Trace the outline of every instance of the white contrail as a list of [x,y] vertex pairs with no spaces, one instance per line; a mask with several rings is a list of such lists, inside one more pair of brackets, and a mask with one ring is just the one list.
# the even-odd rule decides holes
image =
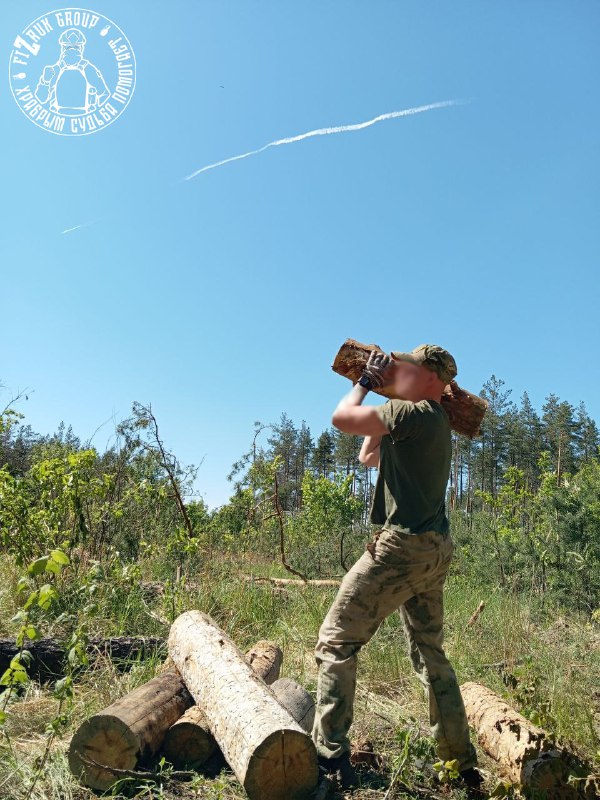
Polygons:
[[67,228],[61,231],[61,235],[69,233],[76,230],[90,226],[94,224],[100,220],[98,219],[89,222],[76,225],[72,227]]
[[187,182],[202,173],[235,161],[240,160],[259,154],[272,147],[294,143],[315,136],[328,135],[361,130],[382,121],[413,115],[435,109],[463,104],[469,101],[461,100],[448,100],[382,114],[372,119],[359,123],[316,129],[294,136],[280,139],[269,143],[257,149],[204,166],[183,178]]

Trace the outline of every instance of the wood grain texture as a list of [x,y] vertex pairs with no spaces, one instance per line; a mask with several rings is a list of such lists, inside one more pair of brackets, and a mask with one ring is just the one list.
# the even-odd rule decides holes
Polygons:
[[[215,753],[218,747],[210,728],[206,714],[195,704],[183,714],[169,729],[166,733],[163,746],[164,755],[178,769],[197,769]],[[260,640],[246,653],[245,658],[257,676],[267,684],[275,683],[279,677],[283,656],[281,649],[275,642]]]
[[199,611],[187,611],[174,621],[169,638],[169,652],[193,697],[208,719],[209,727],[230,766],[251,800],[302,800],[309,797],[317,785],[318,773],[316,750],[311,739],[279,703],[266,685],[254,672],[234,643],[208,616]]
[[[81,725],[72,738],[68,753],[69,766],[73,774],[83,783],[91,788],[103,790],[110,788],[116,779],[110,768],[133,770],[139,763],[143,763],[158,753],[162,745],[166,731],[194,702],[177,670],[170,669],[129,693],[99,713],[92,716]],[[92,761],[101,766],[93,766],[88,761]]]

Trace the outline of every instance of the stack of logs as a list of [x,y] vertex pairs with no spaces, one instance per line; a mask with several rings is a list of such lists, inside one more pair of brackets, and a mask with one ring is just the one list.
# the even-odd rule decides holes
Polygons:
[[[69,750],[69,767],[82,782],[95,789],[106,790],[122,777],[136,777],[161,752],[177,769],[194,770],[210,764],[210,759],[225,758],[251,800],[301,800],[313,796],[318,780],[317,754],[310,735],[315,711],[314,700],[304,688],[289,678],[279,678],[283,654],[276,644],[262,640],[244,655],[210,617],[198,610],[183,613],[171,627],[168,645],[169,656],[161,674],[84,722],[74,735]],[[482,749],[497,762],[500,771],[526,794],[543,795],[549,800],[571,800],[596,797],[594,783],[582,781],[577,789],[569,781],[569,774],[584,774],[572,756],[555,745],[549,735],[507,705],[504,700],[481,684],[467,682],[461,688],[469,723],[476,732]]]
[[69,764],[72,771],[83,783],[94,789],[107,790],[119,779],[146,765],[162,751],[176,768],[199,769],[219,748],[251,800],[301,800],[310,796],[316,787],[318,775],[317,754],[310,735],[314,714],[314,701],[305,689],[289,678],[279,679],[283,653],[273,642],[260,641],[244,656],[209,616],[198,611],[190,611],[181,615],[172,626],[169,639],[169,660],[161,674],[84,722],[74,735],[69,748]]

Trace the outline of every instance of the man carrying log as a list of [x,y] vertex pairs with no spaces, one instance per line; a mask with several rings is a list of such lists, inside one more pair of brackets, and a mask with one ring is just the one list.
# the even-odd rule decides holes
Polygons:
[[[398,609],[403,617],[412,663],[428,693],[430,724],[442,760],[458,759],[461,776],[467,786],[477,788],[482,780],[476,766],[476,753],[470,741],[465,710],[455,674],[443,650],[443,586],[454,551],[445,510],[445,493],[450,470],[451,438],[448,418],[440,403],[443,388],[458,374],[455,360],[447,351],[436,345],[422,345],[409,353],[393,352],[392,357],[373,351],[357,383],[336,408],[331,422],[342,432],[365,437],[359,458],[362,464],[379,468],[369,520],[380,528],[364,553],[344,578],[335,600],[322,625],[315,653],[319,668],[316,714],[313,735],[322,768],[348,789],[357,784],[357,777],[350,762],[349,728],[352,724],[358,650],[369,641],[384,619]],[[379,406],[362,406],[368,391],[392,383],[396,394],[404,400],[391,399]]]

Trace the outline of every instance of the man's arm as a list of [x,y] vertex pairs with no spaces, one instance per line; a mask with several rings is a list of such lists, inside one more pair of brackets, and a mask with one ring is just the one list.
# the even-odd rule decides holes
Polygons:
[[365,436],[358,458],[361,463],[368,467],[373,467],[378,468],[380,460],[380,452],[381,436]]
[[364,407],[361,405],[368,392],[366,388],[357,383],[350,392],[339,403],[332,416],[332,424],[339,430],[346,433],[365,436],[382,436],[388,432],[386,427],[380,418],[375,407],[371,406]]

